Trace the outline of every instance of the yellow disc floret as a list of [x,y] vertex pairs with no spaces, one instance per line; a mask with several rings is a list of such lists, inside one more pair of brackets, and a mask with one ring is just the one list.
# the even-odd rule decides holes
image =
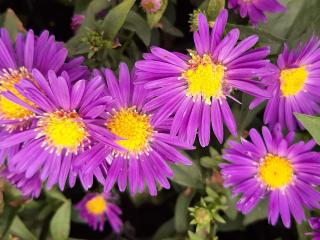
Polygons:
[[292,164],[290,163],[288,159],[274,155],[268,153],[262,161],[261,165],[259,167],[258,173],[260,178],[264,184],[265,184],[270,188],[274,189],[276,188],[280,188],[284,187],[292,182],[294,172]]
[[150,142],[153,134],[153,129],[150,123],[150,116],[144,114],[138,113],[134,107],[130,108],[124,108],[117,111],[111,116],[108,120],[106,124],[107,128],[114,134],[123,139],[121,139],[116,141],[120,146],[127,150],[129,154],[139,154],[143,152],[148,151]]
[[303,89],[306,80],[308,76],[308,73],[305,67],[301,67],[297,68],[285,69],[280,72],[280,88],[283,96],[293,96],[295,95]]
[[[16,70],[8,69],[10,70],[3,69],[0,74],[0,91],[2,92],[9,91],[22,100],[30,105],[33,104],[29,101],[18,92],[15,87],[15,84],[19,83],[20,80],[24,78],[32,79],[31,75],[26,68],[22,67]],[[0,96],[0,118],[10,120],[22,119],[26,119],[34,115],[33,112],[26,108],[9,100],[3,96]]]
[[213,63],[209,55],[203,55],[202,57],[198,55],[190,55],[193,57],[189,61],[189,69],[182,73],[182,77],[187,81],[188,86],[187,91],[187,95],[197,99],[197,96],[201,96],[206,103],[211,104],[211,98],[220,98],[223,94],[223,80],[225,72],[225,67],[222,65]]
[[89,200],[85,205],[86,208],[88,212],[94,215],[101,215],[106,211],[107,207],[107,203],[102,195],[97,195]]
[[37,130],[41,131],[39,132],[38,137],[44,136],[45,140],[43,146],[47,146],[47,148],[59,154],[64,149],[69,153],[77,153],[79,148],[79,147],[83,147],[85,141],[87,141],[88,134],[86,130],[82,118],[74,111],[68,112],[61,110],[55,112],[49,113],[40,118]]

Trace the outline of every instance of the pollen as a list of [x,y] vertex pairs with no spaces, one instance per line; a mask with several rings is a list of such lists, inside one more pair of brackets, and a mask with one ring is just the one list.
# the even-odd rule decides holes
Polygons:
[[123,108],[116,112],[107,120],[106,126],[112,133],[123,139],[121,139],[116,141],[118,145],[119,145],[128,151],[127,153],[119,153],[125,155],[131,154],[136,155],[141,154],[144,152],[148,152],[150,148],[149,146],[152,138],[153,133],[153,129],[150,122],[150,115],[142,114],[137,111],[135,107],[129,108]]
[[107,207],[107,203],[102,195],[97,195],[88,201],[85,205],[86,208],[88,212],[94,215],[101,215],[106,211]]
[[259,167],[258,174],[263,183],[267,185],[269,188],[274,189],[279,189],[284,187],[292,182],[294,173],[293,167],[289,160],[285,158],[270,154],[268,154],[262,161],[261,165]]
[[308,73],[305,67],[298,67],[300,68],[296,68],[286,69],[282,70],[280,74],[280,88],[283,95],[283,96],[287,97],[289,96],[293,96],[300,92],[303,88],[306,80],[308,76]]
[[79,148],[83,149],[85,142],[89,142],[88,136],[88,132],[86,130],[85,125],[81,117],[80,117],[76,111],[68,112],[61,110],[54,112],[45,114],[44,116],[39,118],[38,124],[37,131],[39,131],[37,138],[44,137],[45,139],[42,146],[51,151],[49,152],[55,152],[59,154],[65,149],[67,154],[72,153],[77,154]]
[[200,95],[204,101],[208,104],[212,103],[211,102],[211,98],[216,98],[214,99],[220,98],[223,94],[223,81],[225,73],[225,68],[223,65],[214,63],[209,55],[205,55],[201,56],[193,54],[191,54],[191,60],[189,60],[189,69],[182,73],[182,78],[186,79],[188,85],[187,92],[187,96],[191,96],[195,99]]
[[[30,105],[34,105],[24,97],[16,90],[15,85],[25,78],[32,79],[32,76],[24,66],[16,70],[8,69],[9,70],[3,69],[0,72],[0,91],[2,92],[9,91],[22,100]],[[0,118],[8,120],[18,120],[27,119],[34,116],[33,112],[26,108],[9,100],[3,96],[0,96]]]

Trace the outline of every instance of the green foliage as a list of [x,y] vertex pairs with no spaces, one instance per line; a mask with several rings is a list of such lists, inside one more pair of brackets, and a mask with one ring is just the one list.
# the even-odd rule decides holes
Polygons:
[[102,29],[104,32],[103,36],[110,40],[113,40],[123,25],[125,21],[130,10],[135,2],[135,0],[125,0],[115,7],[111,9],[103,20]]
[[152,28],[156,26],[162,17],[166,9],[168,4],[168,0],[162,0],[161,3],[161,8],[155,13],[147,13],[147,21],[150,27]]
[[320,117],[310,116],[302,114],[297,114],[297,113],[295,114],[297,118],[309,132],[312,136],[315,141],[319,144],[320,144]]
[[64,202],[54,215],[50,223],[50,230],[53,240],[61,240],[68,239],[70,229],[71,209],[71,202],[69,201]]

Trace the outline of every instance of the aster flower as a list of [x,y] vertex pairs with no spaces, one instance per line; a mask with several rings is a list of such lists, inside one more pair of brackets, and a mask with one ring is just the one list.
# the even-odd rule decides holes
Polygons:
[[167,116],[174,115],[171,131],[171,135],[177,135],[182,139],[193,145],[198,132],[201,146],[208,146],[210,138],[210,123],[217,138],[221,144],[224,135],[223,124],[225,124],[233,135],[237,135],[235,120],[226,98],[234,99],[231,95],[232,90],[237,89],[254,96],[270,96],[267,92],[258,86],[258,81],[252,80],[268,62],[265,58],[269,52],[269,47],[251,49],[258,41],[258,36],[251,36],[236,44],[240,33],[238,29],[233,29],[224,37],[222,37],[227,20],[227,10],[222,10],[216,20],[210,34],[207,18],[199,12],[198,31],[194,33],[196,51],[190,51],[190,57],[180,53],[173,53],[157,47],[151,48],[151,53],[144,54],[144,60],[136,62],[137,77],[146,89],[150,89],[153,99],[147,103],[148,109],[161,108],[157,113],[159,121]]
[[32,177],[28,178],[23,174],[25,173],[17,173],[13,171],[11,171],[7,168],[4,168],[0,170],[0,177],[2,177],[6,180],[12,185],[16,187],[19,191],[20,190],[24,197],[33,198],[38,198],[41,192],[41,188],[42,182],[41,184],[40,176],[37,174],[33,175]]
[[122,212],[120,208],[112,202],[113,197],[109,194],[88,193],[75,207],[80,211],[80,216],[87,221],[87,222],[94,230],[98,230],[103,231],[106,219],[110,224],[112,228],[116,233],[120,232],[123,224],[119,216]]
[[272,132],[266,127],[262,127],[262,137],[255,129],[251,129],[249,133],[251,141],[242,139],[240,143],[229,141],[229,148],[226,149],[222,157],[230,163],[221,164],[221,169],[225,187],[232,187],[234,195],[242,195],[237,204],[237,209],[245,214],[249,213],[258,203],[261,199],[265,198],[269,199],[268,217],[270,224],[275,225],[280,215],[285,227],[290,227],[291,223],[291,214],[298,223],[305,219],[303,207],[310,209],[319,207],[320,194],[315,187],[319,185],[319,170],[320,164],[319,157],[319,153],[311,150],[315,145],[315,141],[293,143],[294,135],[293,131],[284,137],[278,124]]
[[121,63],[119,67],[119,81],[110,69],[105,69],[104,74],[107,82],[108,90],[113,98],[113,101],[108,108],[104,120],[105,129],[107,129],[117,137],[116,143],[122,147],[121,150],[109,147],[102,143],[98,143],[80,157],[77,163],[84,167],[84,171],[88,173],[98,167],[102,167],[108,169],[105,184],[105,192],[109,192],[117,181],[120,192],[125,190],[128,182],[132,194],[139,192],[143,192],[145,183],[148,187],[150,194],[155,196],[157,193],[156,182],[166,189],[171,188],[167,179],[172,177],[173,173],[168,164],[169,163],[192,164],[189,160],[176,149],[175,147],[189,149],[193,147],[184,144],[175,137],[171,137],[169,133],[170,121],[166,120],[159,122],[154,111],[149,111],[146,100],[148,92],[141,86],[134,86],[135,78],[130,78],[130,74],[126,64]]
[[[67,73],[63,72],[61,76],[57,76],[53,71],[49,71],[46,79],[38,70],[34,69],[32,72],[33,80],[23,79],[16,87],[17,91],[29,102],[24,102],[17,96],[10,92],[3,93],[3,96],[27,109],[37,115],[33,120],[32,126],[28,129],[22,130],[17,133],[13,133],[5,139],[0,139],[0,149],[7,148],[23,143],[21,149],[12,157],[8,163],[9,170],[19,173],[25,173],[26,178],[30,178],[39,171],[41,181],[47,180],[47,187],[51,188],[54,184],[58,183],[61,190],[63,189],[67,178],[69,175],[69,185],[74,186],[76,174],[73,166],[75,157],[91,146],[96,131],[99,131],[99,140],[105,144],[114,146],[111,134],[106,131],[101,132],[99,125],[92,122],[104,111],[106,106],[110,100],[110,97],[102,95],[105,90],[105,85],[99,75],[88,81],[80,80],[72,83]],[[83,183],[85,188],[90,187],[90,183]]]
[[228,3],[228,7],[231,9],[235,9],[236,12],[239,12],[241,17],[244,18],[248,16],[251,24],[256,25],[260,23],[261,22],[266,22],[267,20],[267,16],[266,18],[265,12],[275,13],[282,12],[286,10],[286,7],[281,4],[278,0],[229,0]]
[[[18,83],[24,78],[33,79],[31,72],[33,68],[38,69],[41,73],[46,75],[48,70],[52,70],[59,74],[63,71],[67,71],[71,81],[87,75],[87,68],[82,66],[83,58],[75,58],[67,63],[67,49],[64,48],[62,43],[55,42],[54,36],[50,36],[48,31],[44,31],[39,37],[35,37],[32,30],[28,31],[25,36],[18,32],[15,44],[11,42],[8,32],[4,29],[0,29],[0,116],[0,121],[1,125],[5,124],[5,126],[0,128],[0,139],[6,139],[12,133],[16,133],[23,129],[28,128],[32,122],[29,120],[35,116],[33,112],[26,108],[9,100],[1,95],[2,92],[10,91],[17,95],[22,101],[26,101],[28,104],[32,104],[15,89],[14,85]],[[20,146],[16,146],[13,148],[0,150],[0,162],[14,154]]]
[[84,21],[85,20],[85,16],[81,14],[76,14],[72,17],[71,22],[71,24],[70,25],[72,30],[75,32],[78,30]]
[[[264,123],[269,125],[272,127],[279,122],[283,128],[287,128],[290,130],[295,130],[299,124],[293,113],[299,113],[311,115],[318,115],[320,112],[319,102],[320,104],[320,95],[318,89],[320,85],[320,74],[317,67],[320,65],[319,50],[320,42],[317,37],[312,37],[305,45],[299,44],[296,49],[289,51],[288,47],[285,45],[283,52],[278,57],[277,66],[273,65],[268,66],[269,73],[262,78],[262,81],[268,85],[268,90],[273,96],[268,100],[264,115]],[[266,99],[259,97],[252,102],[251,107],[255,106]],[[301,124],[299,128],[303,128]]]
[[313,231],[314,232],[306,233],[306,235],[308,235],[312,236],[312,240],[320,240],[320,218],[318,217],[311,217],[308,222],[310,226]]
[[151,13],[156,13],[161,7],[161,1],[163,0],[141,0],[141,6],[144,10],[145,12],[149,13],[153,14]]

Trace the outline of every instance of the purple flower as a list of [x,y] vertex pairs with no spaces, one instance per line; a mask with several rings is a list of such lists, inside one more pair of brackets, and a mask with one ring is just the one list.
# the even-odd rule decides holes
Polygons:
[[18,189],[20,190],[24,197],[38,198],[41,192],[41,184],[40,175],[36,174],[29,178],[25,177],[25,173],[16,173],[15,171],[11,171],[7,168],[5,168],[0,170],[0,176],[7,180],[7,181]]
[[85,16],[81,14],[76,14],[72,17],[71,22],[71,24],[70,25],[72,30],[75,32],[78,30],[84,21],[85,20]]
[[258,25],[261,22],[266,22],[267,20],[267,16],[266,18],[265,12],[275,13],[280,12],[286,11],[286,7],[281,4],[278,0],[229,0],[228,3],[228,8],[233,9],[237,12],[239,12],[241,17],[244,18],[248,16],[249,18],[250,23],[254,25]]
[[[30,120],[35,116],[34,112],[4,97],[2,93],[10,91],[17,95],[19,99],[32,105],[32,103],[25,98],[15,89],[14,85],[18,83],[25,78],[32,79],[33,77],[31,73],[32,69],[36,68],[45,76],[49,70],[54,70],[58,75],[64,71],[68,73],[71,81],[87,75],[87,68],[82,66],[83,58],[76,58],[67,62],[67,49],[63,47],[63,43],[55,42],[54,36],[50,35],[48,31],[42,32],[39,37],[35,37],[32,30],[28,31],[26,35],[18,33],[15,44],[11,42],[8,32],[4,29],[0,29],[0,104],[0,121],[1,125],[0,132],[0,139],[5,139],[9,137],[11,133],[17,133],[21,130],[27,129],[31,124]],[[19,144],[10,149],[0,149],[0,164],[6,158],[11,157],[19,148]]]
[[98,230],[103,231],[105,221],[108,220],[112,228],[116,233],[120,232],[123,224],[119,216],[122,212],[120,208],[112,202],[113,197],[109,194],[88,193],[75,207],[80,211],[80,216],[87,221],[88,225],[89,225],[95,230],[100,229]]
[[264,197],[269,199],[268,217],[270,224],[275,225],[280,214],[283,223],[286,227],[290,227],[291,223],[291,214],[298,223],[305,219],[303,207],[310,209],[319,208],[320,193],[316,189],[320,182],[319,166],[320,167],[319,153],[311,150],[315,145],[315,141],[293,143],[295,134],[291,131],[288,135],[283,136],[279,125],[276,126],[271,134],[267,127],[262,127],[262,137],[255,129],[251,129],[249,133],[251,141],[242,139],[240,144],[234,141],[229,141],[229,148],[226,149],[222,157],[230,163],[221,164],[223,178],[225,187],[232,187],[234,195],[242,195],[237,204],[237,209],[245,214],[249,213]]
[[105,192],[109,192],[117,181],[120,192],[125,190],[128,182],[131,193],[144,192],[145,182],[151,195],[157,195],[157,190],[156,183],[167,189],[171,187],[167,178],[171,178],[174,174],[167,163],[178,163],[187,165],[192,163],[186,157],[179,152],[176,148],[189,149],[193,147],[184,144],[175,137],[170,136],[169,129],[171,124],[171,120],[159,121],[157,112],[150,110],[147,100],[148,91],[141,86],[134,86],[135,78],[130,79],[130,74],[126,64],[122,63],[119,66],[119,81],[110,69],[105,69],[104,73],[108,87],[108,91],[113,98],[113,102],[108,108],[104,118],[105,129],[107,129],[117,137],[116,143],[122,147],[122,149],[117,149],[106,146],[103,142],[99,142],[83,155],[79,157],[78,164],[84,166],[84,171],[88,173],[99,167],[108,170],[105,182]]
[[[9,159],[8,164],[9,170],[18,173],[24,173],[26,178],[30,178],[39,172],[41,181],[47,181],[47,187],[49,188],[58,183],[61,190],[63,189],[67,178],[69,175],[69,185],[73,187],[77,173],[74,167],[75,157],[79,155],[87,149],[91,147],[91,143],[95,141],[95,136],[100,139],[103,144],[108,145],[115,146],[112,139],[114,138],[107,130],[101,131],[102,126],[94,122],[102,112],[103,113],[111,98],[104,95],[105,87],[101,77],[97,76],[88,81],[80,80],[72,83],[69,76],[65,71],[59,77],[53,71],[49,71],[47,79],[37,69],[31,70],[33,80],[23,79],[16,87],[17,91],[29,102],[24,102],[17,96],[11,92],[4,92],[3,96],[33,112],[37,116],[32,121],[30,128],[22,130],[17,133],[13,133],[5,139],[0,139],[0,149],[4,149],[22,144],[21,149],[13,156]],[[91,187],[90,176],[80,178],[85,188]],[[102,174],[98,168],[93,174]]]
[[238,29],[233,29],[223,38],[223,34],[227,19],[227,10],[222,10],[210,32],[206,17],[200,13],[198,22],[199,30],[194,35],[196,51],[190,51],[190,57],[180,53],[172,53],[157,47],[151,48],[151,53],[144,54],[144,60],[136,62],[137,74],[138,81],[144,84],[145,88],[151,90],[152,99],[147,104],[148,110],[160,109],[157,113],[158,122],[170,115],[174,116],[170,135],[177,135],[183,140],[190,144],[194,142],[198,133],[201,146],[208,146],[210,139],[210,122],[217,139],[221,144],[224,135],[223,124],[225,124],[233,135],[237,136],[236,123],[234,117],[227,101],[227,96],[235,100],[231,95],[232,91],[237,89],[254,96],[270,96],[267,92],[258,86],[259,82],[253,79],[269,61],[265,59],[269,52],[269,47],[251,49],[258,41],[258,36],[250,36],[237,44],[240,33]]
[[[285,44],[284,50],[278,57],[277,66],[271,64],[267,68],[270,73],[262,78],[262,82],[268,85],[268,91],[273,95],[268,101],[264,114],[264,123],[269,125],[272,127],[279,122],[282,128],[287,128],[292,131],[296,129],[299,123],[293,113],[301,113],[311,115],[318,115],[320,112],[319,102],[320,104],[320,94],[318,90],[320,85],[320,74],[318,69],[320,65],[320,57],[319,50],[320,42],[318,38],[312,37],[305,45],[299,44],[297,48],[291,51],[290,52]],[[258,96],[250,106],[253,107],[265,99]],[[303,128],[301,124],[299,128]]]
[[306,233],[306,235],[308,235],[312,236],[312,240],[320,240],[320,218],[318,217],[311,217],[308,222],[310,226],[313,231],[313,232]]

